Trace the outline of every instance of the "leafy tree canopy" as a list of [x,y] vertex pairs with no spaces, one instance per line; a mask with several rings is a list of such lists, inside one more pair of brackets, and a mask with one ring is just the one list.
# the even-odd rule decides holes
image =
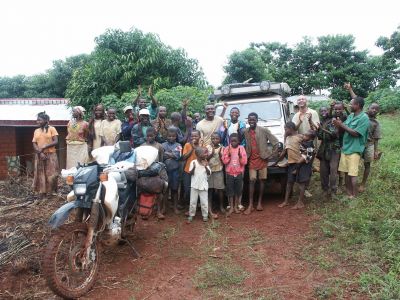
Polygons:
[[315,42],[310,38],[306,37],[299,43],[292,47],[276,42],[252,43],[249,48],[239,52],[235,52],[229,57],[228,64],[223,68],[227,74],[224,83],[240,82],[252,77],[254,82],[265,80],[271,80],[279,82],[286,82],[291,86],[293,94],[311,94],[321,90],[329,90],[333,99],[346,99],[350,97],[343,87],[344,82],[351,82],[359,95],[366,96],[369,91],[373,91],[379,88],[387,88],[395,85],[398,78],[398,65],[395,60],[396,54],[394,44],[398,43],[400,35],[398,31],[389,38],[380,38],[377,43],[387,52],[381,56],[370,56],[367,51],[359,51],[355,49],[355,38],[351,35],[330,35],[318,37]]
[[184,50],[180,49],[174,49],[162,43],[156,34],[149,33],[145,34],[136,28],[126,32],[119,30],[109,29],[103,34],[96,38],[96,46],[91,55],[89,62],[74,72],[72,79],[69,83],[66,94],[72,101],[81,105],[90,106],[106,95],[114,94],[120,97],[125,93],[130,91],[139,84],[146,86],[154,85],[155,89],[171,88],[178,85],[204,88],[206,84],[203,73],[196,60],[188,58]]

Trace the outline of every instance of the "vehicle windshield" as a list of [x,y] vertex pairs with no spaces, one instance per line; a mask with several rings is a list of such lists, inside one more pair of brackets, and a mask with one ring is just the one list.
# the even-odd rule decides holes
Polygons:
[[[254,112],[258,114],[260,122],[261,121],[276,120],[281,118],[281,109],[279,101],[260,101],[262,102],[241,103],[237,103],[233,104],[233,103],[229,105],[225,114],[225,118],[229,119],[230,115],[229,113],[231,108],[236,107],[240,110],[240,120],[246,121],[249,113]],[[216,108],[216,115],[220,114],[222,110],[222,105],[218,105]]]

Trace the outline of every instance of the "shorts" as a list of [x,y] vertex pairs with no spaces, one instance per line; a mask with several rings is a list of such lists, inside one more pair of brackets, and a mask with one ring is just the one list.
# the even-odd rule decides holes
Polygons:
[[242,195],[243,187],[243,174],[240,174],[236,176],[237,177],[227,174],[226,177],[226,195],[227,197],[231,197],[235,196],[239,197]]
[[208,179],[208,188],[211,189],[217,189],[221,190],[225,189],[224,179],[224,175],[223,171],[218,171],[216,172],[212,172]]
[[303,163],[299,164],[295,163],[292,163],[288,165],[287,174],[287,182],[290,183],[295,183],[293,182],[301,183],[305,183],[309,181],[312,174],[312,164],[311,162],[309,163]]
[[374,144],[368,144],[365,148],[363,155],[364,162],[368,162],[369,163],[374,161],[374,151],[375,149]]
[[168,180],[168,185],[171,190],[176,191],[178,190],[180,177],[179,176],[179,168],[177,169],[171,170],[167,170]]
[[354,177],[358,176],[358,172],[360,159],[360,154],[356,153],[351,154],[347,155],[348,154],[341,153],[341,155],[339,165],[339,169],[337,169],[341,172],[348,173],[348,176],[354,176]]
[[267,179],[267,167],[259,170],[252,169],[249,169],[249,179],[250,181],[254,181],[258,179],[263,180]]

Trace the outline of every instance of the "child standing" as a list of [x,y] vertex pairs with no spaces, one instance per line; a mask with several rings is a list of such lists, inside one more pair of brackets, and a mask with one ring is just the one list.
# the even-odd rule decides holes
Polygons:
[[291,209],[299,209],[304,207],[304,201],[305,187],[311,176],[312,172],[312,158],[308,160],[307,156],[301,153],[301,148],[311,148],[315,134],[313,131],[308,132],[304,135],[296,134],[296,125],[292,122],[287,122],[285,125],[285,134],[286,138],[285,143],[285,148],[275,165],[287,154],[288,158],[287,183],[284,202],[279,205],[279,207],[284,207],[290,204],[288,202],[294,183],[298,182],[300,193],[297,203]]
[[[182,149],[181,145],[177,141],[177,129],[174,127],[169,127],[167,130],[167,141],[162,144],[164,151],[164,162],[166,166],[167,170],[168,178],[168,187],[171,192],[171,197],[173,201],[175,215],[179,213],[177,206],[178,195],[179,179],[179,168],[180,166],[179,161],[181,157],[181,153]],[[169,197],[167,192],[163,200],[163,214],[165,211],[165,207],[166,197]]]
[[190,163],[189,169],[191,176],[190,202],[189,211],[188,223],[191,223],[196,212],[198,198],[200,197],[200,204],[202,212],[203,219],[204,223],[208,221],[208,177],[211,173],[211,170],[208,165],[207,156],[207,149],[198,146],[195,150],[195,154],[197,158]]
[[247,156],[246,151],[242,145],[239,145],[239,135],[236,133],[232,133],[229,137],[230,145],[223,150],[222,160],[226,167],[226,193],[228,197],[230,209],[229,207],[228,215],[230,215],[234,210],[236,213],[240,213],[239,207],[239,201],[242,195],[243,185],[243,175],[245,167],[247,163]]
[[189,170],[191,162],[196,159],[195,149],[200,146],[199,145],[200,137],[200,132],[196,130],[193,130],[191,134],[191,142],[184,145],[183,151],[182,158],[185,162],[184,167],[183,178],[184,194],[184,198],[186,201],[190,199],[190,195],[191,177],[190,170]]
[[223,203],[224,200],[223,195],[223,191],[225,188],[224,180],[223,165],[221,159],[223,147],[220,143],[220,135],[216,132],[212,134],[211,139],[212,144],[208,147],[207,145],[209,166],[212,172],[208,180],[209,188],[208,197],[209,201],[208,206],[210,216],[215,219],[218,218],[218,215],[212,212],[212,201],[214,189],[217,193],[219,198],[221,212],[224,213],[225,211]]
[[120,120],[116,119],[116,109],[112,108],[108,108],[107,113],[107,119],[102,121],[101,126],[101,131],[100,133],[102,146],[111,146],[115,144],[118,140],[121,130],[121,124],[122,124]]

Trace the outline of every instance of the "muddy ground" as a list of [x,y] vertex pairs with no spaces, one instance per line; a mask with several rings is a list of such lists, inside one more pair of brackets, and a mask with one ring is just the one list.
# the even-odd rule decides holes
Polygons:
[[[260,212],[256,211],[250,215],[234,214],[228,218],[221,216],[218,220],[202,223],[199,210],[194,223],[186,225],[184,216],[169,213],[164,221],[158,221],[155,217],[145,221],[139,219],[131,239],[143,258],[135,259],[129,246],[125,245],[103,249],[102,253],[100,275],[94,288],[84,299],[315,299],[319,287],[328,274],[311,260],[312,254],[306,252],[312,242],[312,226],[319,217],[306,210],[292,210],[288,208],[277,208],[280,197],[267,195],[264,200],[264,210]],[[39,201],[26,190],[21,188],[24,184],[4,182],[0,184],[2,198],[0,202],[0,251],[3,261],[0,271],[0,299],[57,299],[48,288],[41,274],[41,253],[47,242],[49,231],[46,224],[50,215],[65,202],[63,193],[44,201]],[[19,242],[16,253],[4,261],[4,254],[12,239]]]

